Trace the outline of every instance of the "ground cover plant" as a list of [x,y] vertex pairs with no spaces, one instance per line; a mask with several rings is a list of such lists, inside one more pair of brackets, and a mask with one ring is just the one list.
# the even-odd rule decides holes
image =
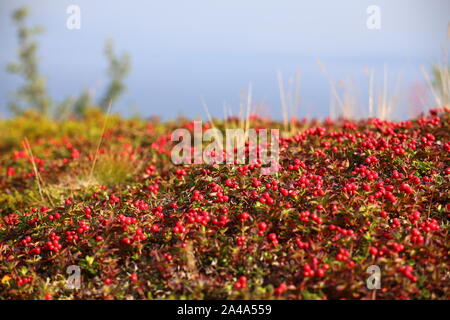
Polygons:
[[[0,299],[355,299],[450,299],[449,257],[450,253],[449,221],[450,215],[450,109],[440,108],[410,121],[394,122],[379,119],[357,120],[293,121],[287,131],[279,121],[250,116],[251,128],[280,128],[282,133],[280,140],[280,171],[274,175],[261,175],[261,165],[257,163],[241,165],[173,165],[170,158],[172,132],[177,128],[193,129],[192,121],[184,119],[163,123],[156,120],[124,119],[90,109],[81,119],[60,121],[45,119],[32,113],[0,122]],[[367,288],[367,267],[377,265],[381,271],[381,289],[372,291]],[[81,289],[70,289],[67,285],[67,268],[73,265],[81,268]],[[232,118],[222,121],[214,119],[214,125],[221,130],[240,126],[239,119]]]

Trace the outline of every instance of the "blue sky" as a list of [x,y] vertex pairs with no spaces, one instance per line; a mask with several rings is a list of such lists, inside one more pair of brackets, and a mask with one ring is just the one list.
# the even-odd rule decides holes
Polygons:
[[[199,96],[204,97],[213,115],[221,115],[223,100],[238,110],[239,92],[252,83],[256,101],[263,101],[269,105],[273,116],[279,117],[276,71],[280,70],[286,75],[298,70],[302,75],[302,115],[323,116],[328,110],[330,90],[326,79],[317,66],[316,60],[321,59],[335,80],[351,78],[364,87],[364,67],[374,67],[381,79],[380,71],[385,63],[394,79],[398,73],[405,89],[422,80],[419,70],[420,65],[428,66],[442,56],[441,46],[445,44],[449,19],[450,0],[405,0],[385,1],[347,0],[343,1],[247,0],[167,0],[163,1],[51,0],[2,0],[0,7],[0,66],[14,59],[16,45],[15,30],[10,21],[11,10],[26,4],[31,8],[30,23],[44,25],[45,33],[39,38],[40,44],[41,71],[48,77],[48,86],[52,96],[60,100],[90,87],[96,95],[100,95],[106,83],[103,49],[105,39],[114,38],[117,51],[127,51],[132,59],[132,71],[127,81],[128,91],[114,108],[128,115],[137,110],[144,115],[156,114],[169,119],[180,113],[190,116],[204,115]],[[21,82],[17,77],[6,73],[3,67],[0,72],[0,112],[5,115],[8,95]],[[66,7],[73,3],[81,8],[81,30],[66,29]],[[381,30],[368,30],[366,24],[368,5],[378,5],[381,10]]]

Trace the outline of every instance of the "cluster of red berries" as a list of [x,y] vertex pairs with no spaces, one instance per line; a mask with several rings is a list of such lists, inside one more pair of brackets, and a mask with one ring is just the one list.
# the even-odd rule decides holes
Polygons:
[[236,282],[234,286],[235,289],[245,289],[247,284],[247,277],[243,276],[240,276],[238,280]]

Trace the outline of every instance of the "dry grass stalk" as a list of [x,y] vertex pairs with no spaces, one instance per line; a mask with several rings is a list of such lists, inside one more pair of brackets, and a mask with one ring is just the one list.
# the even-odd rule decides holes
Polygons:
[[103,125],[102,131],[100,136],[96,150],[94,157],[92,166],[90,172],[89,177],[89,181],[92,180],[94,171],[98,156],[99,152],[103,139],[104,134],[106,130],[107,123],[112,107],[112,101],[110,101]]

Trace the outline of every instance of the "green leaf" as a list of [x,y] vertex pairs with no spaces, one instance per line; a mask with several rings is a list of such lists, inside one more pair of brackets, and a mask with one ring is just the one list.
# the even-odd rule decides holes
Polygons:
[[86,256],[85,259],[88,265],[90,266],[92,265],[94,261],[94,257],[88,256]]

